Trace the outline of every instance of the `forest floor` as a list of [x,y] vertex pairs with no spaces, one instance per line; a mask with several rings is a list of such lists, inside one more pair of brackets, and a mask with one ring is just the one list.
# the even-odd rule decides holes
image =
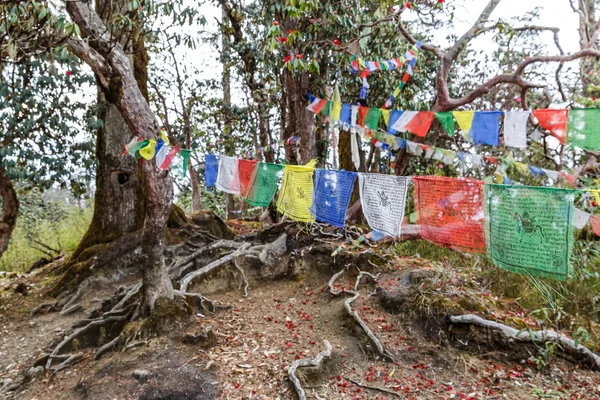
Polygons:
[[[517,350],[486,334],[472,336],[469,340],[449,338],[442,328],[444,310],[457,308],[501,322],[516,321],[533,327],[535,323],[515,300],[496,298],[481,281],[469,274],[415,257],[397,257],[381,273],[378,283],[380,290],[401,290],[406,277],[416,270],[426,272],[416,286],[416,293],[426,294],[424,298],[412,297],[392,315],[375,292],[376,284],[365,279],[359,288],[360,296],[352,306],[382,343],[396,357],[393,363],[378,357],[368,338],[346,313],[343,300],[349,295],[333,296],[326,286],[333,272],[322,270],[288,279],[269,281],[250,280],[247,298],[239,290],[217,291],[210,296],[212,300],[232,307],[212,315],[197,314],[190,325],[167,336],[133,342],[127,347],[95,361],[91,349],[80,363],[54,374],[33,374],[30,381],[17,391],[0,394],[0,399],[172,399],[296,399],[297,395],[288,377],[287,368],[297,359],[312,358],[325,349],[323,341],[328,340],[333,346],[333,356],[318,369],[298,369],[297,373],[310,399],[600,399],[600,374],[560,357],[549,349],[532,347]],[[28,313],[38,305],[51,300],[43,295],[46,284],[37,274],[0,276],[0,386],[17,382],[64,329],[86,316],[89,309],[66,316],[54,313],[30,317]],[[85,310],[113,292],[113,285],[104,285],[86,297]],[[337,281],[335,288],[352,287],[356,276],[349,272]],[[215,333],[213,340],[190,343],[209,328]],[[27,296],[15,291],[18,283],[27,282]]]

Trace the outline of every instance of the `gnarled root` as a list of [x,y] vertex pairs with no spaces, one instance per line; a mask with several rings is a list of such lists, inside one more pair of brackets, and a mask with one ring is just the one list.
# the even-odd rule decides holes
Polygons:
[[352,310],[351,304],[358,299],[360,295],[358,291],[358,287],[363,276],[368,276],[377,282],[377,277],[365,271],[360,271],[354,286],[354,290],[349,290],[345,289],[339,290],[335,290],[334,287],[335,281],[347,270],[344,269],[333,275],[328,284],[329,290],[334,296],[338,296],[342,294],[348,294],[353,296],[345,300],[344,304],[346,311],[355,321],[359,325],[375,346],[379,354],[386,359],[394,363],[395,361],[394,355],[384,348],[381,342],[367,325],[356,311]]
[[559,344],[562,351],[580,360],[584,360],[593,370],[600,370],[600,357],[586,347],[563,335],[554,331],[542,330],[535,331],[527,330],[519,330],[504,324],[493,321],[487,320],[476,315],[468,314],[457,316],[451,316],[450,321],[454,324],[470,324],[487,328],[500,332],[511,341],[537,343],[553,342]]
[[298,394],[299,400],[306,400],[306,395],[300,381],[296,375],[297,368],[302,367],[319,367],[322,362],[324,358],[330,358],[333,350],[332,346],[328,340],[324,340],[325,350],[321,352],[313,359],[302,359],[294,361],[289,368],[288,373],[289,379],[293,384]]

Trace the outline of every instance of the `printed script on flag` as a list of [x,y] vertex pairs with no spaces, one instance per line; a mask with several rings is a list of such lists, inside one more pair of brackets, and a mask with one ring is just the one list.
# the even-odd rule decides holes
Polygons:
[[512,186],[485,184],[485,201],[487,224],[486,228],[489,254],[496,265],[509,271],[559,279],[565,279],[572,271],[570,260],[573,238],[572,220],[574,212],[572,191],[545,187]]
[[375,230],[396,237],[400,236],[400,228],[404,215],[406,201],[406,197],[411,177],[396,176],[372,173],[359,173],[359,183],[360,199],[365,217],[370,227]]
[[483,204],[483,183],[473,179],[460,179],[437,176],[424,176],[422,177],[413,177],[415,188],[415,209],[419,218],[422,238],[440,246],[457,248],[465,252],[485,253],[485,244],[483,226],[484,219]]

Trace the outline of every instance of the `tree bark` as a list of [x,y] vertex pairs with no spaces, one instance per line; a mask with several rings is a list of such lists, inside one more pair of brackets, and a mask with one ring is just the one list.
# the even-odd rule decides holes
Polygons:
[[[111,82],[119,88],[116,105],[133,133],[147,139],[155,139],[159,133],[159,124],[140,88],[136,79],[133,66],[120,43],[113,41],[105,25],[94,9],[87,2],[66,2],[66,8],[73,22],[79,25],[83,38],[89,41],[69,39],[68,44],[74,53],[88,64],[97,75],[104,88],[109,87]],[[146,208],[142,239],[140,267],[142,275],[143,289],[142,314],[147,314],[153,311],[157,298],[164,297],[170,299],[174,298],[173,289],[165,267],[163,255],[166,243],[166,225],[171,206],[173,190],[171,180],[168,171],[159,171],[152,160],[142,160],[142,184]]]
[[[600,63],[597,57],[590,57],[581,59],[580,70],[580,74],[582,85],[582,95],[586,97],[595,98],[600,97],[600,90],[598,90],[600,83]],[[579,5],[579,24],[580,46],[580,50],[586,49],[594,33],[596,23],[595,4],[595,0],[578,0]]]
[[6,177],[4,169],[0,168],[0,198],[2,201],[2,212],[0,220],[0,258],[8,247],[10,237],[15,227],[19,209],[19,202],[11,181],[8,177]]
[[[120,90],[117,84],[112,83],[109,87],[104,88],[99,83],[98,98],[99,118],[103,125],[97,130],[96,155],[98,165],[96,171],[96,192],[94,198],[94,212],[90,226],[70,259],[75,260],[86,249],[92,246],[113,241],[125,234],[141,229],[144,219],[144,204],[142,196],[141,178],[136,159],[123,156],[123,145],[131,140],[133,135],[117,106]],[[147,75],[148,56],[142,38],[131,44],[133,72],[139,88],[144,98],[148,100]],[[112,18],[114,8],[127,10],[126,2],[108,4],[104,1],[96,1],[96,10],[106,23]],[[121,43],[127,42],[122,38]]]
[[284,132],[284,140],[296,135],[298,145],[286,146],[286,156],[291,164],[302,165],[307,163],[317,156],[315,126],[314,117],[313,113],[307,110],[307,94],[309,90],[309,74],[305,72],[294,75],[286,69],[285,73],[285,94],[287,98],[287,104],[288,108],[287,113],[288,118]]

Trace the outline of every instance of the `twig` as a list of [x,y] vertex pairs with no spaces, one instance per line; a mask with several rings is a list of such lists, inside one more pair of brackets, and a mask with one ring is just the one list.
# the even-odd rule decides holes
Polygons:
[[391,390],[385,388],[374,386],[366,385],[354,380],[350,378],[346,378],[346,381],[347,380],[358,386],[371,390],[376,391],[387,393],[399,398],[403,397],[399,394]]
[[234,265],[239,272],[240,272],[242,279],[238,288],[238,290],[241,289],[242,285],[244,285],[244,293],[243,297],[247,297],[248,295],[247,290],[249,285],[244,271],[238,263],[237,257],[235,260],[234,258]]
[[319,367],[319,366],[325,357],[330,358],[333,350],[332,346],[328,340],[324,340],[324,342],[326,349],[318,354],[314,359],[302,359],[294,361],[289,368],[288,373],[289,378],[292,382],[298,394],[299,400],[306,400],[306,395],[300,381],[295,374],[297,368],[302,367]]

